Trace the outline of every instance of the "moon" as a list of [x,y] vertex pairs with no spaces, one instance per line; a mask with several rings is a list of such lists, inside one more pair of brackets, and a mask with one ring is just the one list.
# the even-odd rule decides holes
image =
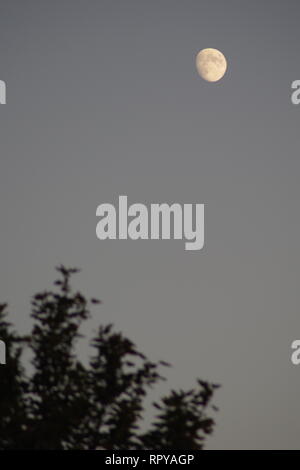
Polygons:
[[203,79],[209,82],[216,82],[220,80],[224,75],[227,69],[227,62],[225,57],[222,52],[216,49],[211,48],[207,48],[202,50],[197,54],[196,59],[196,67],[199,74]]

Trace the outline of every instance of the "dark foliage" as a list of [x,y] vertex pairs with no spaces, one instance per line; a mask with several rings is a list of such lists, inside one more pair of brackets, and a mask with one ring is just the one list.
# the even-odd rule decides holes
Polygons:
[[[55,283],[58,288],[56,292],[48,291],[35,295],[32,302],[33,329],[29,337],[19,337],[6,320],[6,305],[0,305],[0,339],[6,343],[7,349],[6,365],[0,365],[0,449],[171,449],[202,449],[206,435],[212,434],[214,420],[206,415],[211,405],[211,399],[217,385],[198,380],[196,390],[172,392],[159,403],[153,403],[158,413],[148,431],[143,433],[140,429],[144,408],[143,402],[149,388],[163,379],[158,369],[168,365],[164,362],[153,363],[137,350],[134,344],[120,333],[114,331],[112,325],[101,326],[91,345],[94,351],[88,368],[84,366],[75,354],[75,345],[80,335],[79,331],[81,323],[89,317],[88,301],[79,293],[74,293],[70,286],[70,277],[78,270],[58,267],[61,278]],[[22,353],[25,347],[29,347],[33,354],[32,364],[33,372],[29,373],[22,364]],[[94,304],[101,303],[93,298],[90,303]]]

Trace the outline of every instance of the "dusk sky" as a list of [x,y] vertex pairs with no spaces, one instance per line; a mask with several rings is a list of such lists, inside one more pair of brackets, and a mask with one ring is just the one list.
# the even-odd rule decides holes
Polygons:
[[[73,283],[89,297],[98,297],[104,302],[93,314],[83,331],[92,333],[100,323],[114,322],[116,329],[125,332],[150,359],[170,361],[174,366],[166,373],[168,381],[153,392],[153,398],[172,388],[192,389],[198,377],[222,384],[214,399],[220,410],[215,416],[216,428],[206,447],[210,449],[300,449],[300,368],[291,363],[291,342],[300,338],[300,182],[300,106],[291,104],[291,83],[300,78],[300,3],[296,0],[148,0],[0,0],[0,77],[7,85],[7,105],[0,105],[0,199],[1,237],[0,302],[8,302],[12,320],[24,334],[30,327],[30,298],[37,290],[50,288],[56,276],[54,268],[61,263],[83,269]],[[128,195],[128,203],[205,203],[205,243],[202,251],[185,251],[183,240],[99,240],[96,236],[96,208],[103,203],[117,204],[119,195]],[[227,58],[228,68],[224,78],[215,83],[208,83],[197,74],[195,59],[201,48],[218,48]],[[84,342],[79,345],[81,357],[88,357],[88,346]]]

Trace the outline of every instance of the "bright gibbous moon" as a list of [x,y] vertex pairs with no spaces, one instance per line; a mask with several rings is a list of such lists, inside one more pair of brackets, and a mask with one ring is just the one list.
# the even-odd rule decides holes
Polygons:
[[207,48],[202,50],[197,54],[196,61],[196,67],[199,74],[203,79],[209,82],[216,82],[220,80],[224,75],[226,71],[227,67],[227,62],[225,57],[222,52],[216,49],[211,48]]

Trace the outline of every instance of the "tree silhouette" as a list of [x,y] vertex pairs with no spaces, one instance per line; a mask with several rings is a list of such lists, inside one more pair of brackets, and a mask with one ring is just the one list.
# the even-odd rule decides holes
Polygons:
[[[209,409],[217,409],[210,403],[217,385],[198,380],[196,390],[174,392],[153,404],[158,413],[148,431],[141,433],[140,426],[144,410],[144,398],[151,387],[162,379],[160,368],[170,365],[162,361],[155,363],[148,360],[129,339],[114,330],[112,325],[100,326],[97,335],[91,342],[93,353],[88,367],[84,366],[75,353],[76,342],[80,336],[80,324],[89,317],[89,305],[101,303],[94,298],[89,302],[82,294],[71,289],[70,278],[77,270],[59,266],[60,279],[55,282],[56,290],[39,293],[33,297],[32,308],[33,327],[30,335],[26,337],[18,335],[7,321],[6,304],[0,306],[0,339],[5,342],[7,349],[6,365],[0,365],[0,449],[112,449],[116,450],[163,449],[173,450],[186,449],[202,449],[206,436],[212,433],[215,421],[206,415]],[[24,367],[22,353],[28,346],[32,353],[32,367]]]

